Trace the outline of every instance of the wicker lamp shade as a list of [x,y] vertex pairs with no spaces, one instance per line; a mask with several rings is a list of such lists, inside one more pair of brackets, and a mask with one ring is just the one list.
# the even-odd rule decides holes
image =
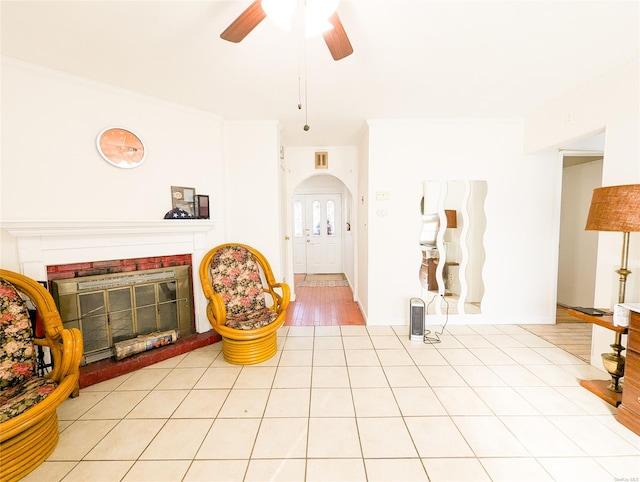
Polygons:
[[640,232],[640,184],[631,184],[625,185],[603,187],[594,189],[591,203],[586,225],[585,230],[626,232]]

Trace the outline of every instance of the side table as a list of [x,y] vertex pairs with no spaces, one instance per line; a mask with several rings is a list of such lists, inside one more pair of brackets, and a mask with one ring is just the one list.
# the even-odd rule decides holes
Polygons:
[[617,420],[636,434],[640,436],[640,312],[631,310],[630,317],[627,345],[628,352],[626,357],[625,378],[625,384],[622,397],[622,402],[617,411]]
[[[618,393],[610,390],[606,387],[611,383],[611,380],[580,380],[580,385],[612,405],[616,407],[621,403],[622,397],[622,393]],[[568,309],[568,314],[582,320],[605,328],[619,334],[623,335],[628,333],[628,327],[616,326],[613,323],[613,315],[593,316],[572,309]]]

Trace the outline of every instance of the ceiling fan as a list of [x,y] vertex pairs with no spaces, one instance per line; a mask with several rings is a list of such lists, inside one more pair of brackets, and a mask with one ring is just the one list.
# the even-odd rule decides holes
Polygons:
[[[220,37],[225,40],[236,43],[240,42],[259,24],[268,16],[263,7],[263,0],[254,0],[252,4],[233,21],[222,33]],[[322,33],[325,42],[334,60],[339,60],[348,56],[353,53],[353,49],[340,19],[336,10],[326,19],[332,27]]]

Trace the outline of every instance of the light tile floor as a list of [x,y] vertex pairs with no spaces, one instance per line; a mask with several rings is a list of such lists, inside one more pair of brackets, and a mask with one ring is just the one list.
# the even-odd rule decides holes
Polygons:
[[579,378],[607,378],[605,373],[516,325],[486,326],[449,326],[437,346],[408,340],[407,327],[328,326],[284,326],[279,333],[279,351],[273,359],[256,366],[235,366],[225,363],[217,343],[82,390],[79,398],[66,400],[59,410],[61,438],[52,456],[24,480],[31,481],[349,481],[631,481],[640,477],[640,438],[615,420],[615,409],[578,385]]

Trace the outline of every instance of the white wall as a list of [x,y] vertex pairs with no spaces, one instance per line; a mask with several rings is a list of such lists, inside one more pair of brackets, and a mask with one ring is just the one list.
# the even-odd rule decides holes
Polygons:
[[[541,107],[528,118],[526,124],[525,149],[529,152],[551,152],[558,148],[569,147],[574,140],[605,129],[605,143],[602,182],[602,186],[640,183],[640,90],[639,65],[636,61],[581,89]],[[614,272],[620,265],[622,238],[621,233],[599,233],[594,304],[598,307],[611,308],[617,301],[618,277]],[[632,233],[630,242],[629,267],[632,273],[628,279],[626,300],[630,302],[640,302],[640,233]],[[594,325],[591,359],[593,366],[601,367],[600,353],[609,352],[613,337],[610,331]]]
[[[561,169],[557,148],[570,146],[571,142],[606,129],[603,185],[637,182],[640,177],[638,103],[638,67],[635,63],[541,108],[524,122],[507,120],[462,120],[370,121],[366,150],[361,152],[360,167],[366,166],[369,171],[359,173],[362,201],[367,216],[359,246],[366,246],[367,292],[360,295],[369,324],[406,324],[408,320],[408,300],[420,292],[417,273],[420,265],[419,240],[419,203],[422,181],[432,179],[486,179],[488,186],[486,202],[487,228],[485,234],[486,259],[483,273],[485,288],[481,314],[449,320],[454,323],[553,323],[555,319],[561,180]],[[595,306],[609,306],[618,281],[611,273],[619,266],[620,240],[616,234],[601,233]],[[631,269],[640,275],[638,252],[640,242],[637,235],[631,245]],[[627,300],[638,300],[638,285],[632,281],[627,292]],[[376,201],[377,192],[389,192],[389,201]]]
[[281,226],[278,124],[274,121],[264,122],[226,122],[224,132],[224,170],[220,174],[224,181],[225,210],[224,215],[224,235],[226,242],[237,242],[250,245],[259,250],[268,260],[274,273],[276,280],[282,280],[284,273],[284,262],[281,249]]
[[[368,230],[368,320],[369,324],[406,324],[408,320],[408,304],[411,297],[421,295],[418,274],[421,263],[419,236],[421,227],[420,204],[423,180],[468,179],[487,180],[488,190],[485,202],[486,226],[484,241],[486,256],[483,274],[485,289],[481,315],[451,316],[450,322],[485,323],[551,323],[555,314],[551,300],[555,296],[547,281],[555,277],[555,267],[545,254],[555,248],[550,238],[552,232],[551,203],[557,176],[550,175],[548,166],[537,157],[522,154],[524,122],[509,120],[422,120],[418,121],[369,121]],[[377,201],[375,195],[380,192],[389,193],[389,201]]]
[[[0,196],[0,220],[144,220],[161,219],[171,207],[171,185],[194,187],[197,193],[210,194],[212,219],[219,219],[222,213],[222,131],[223,121],[220,117],[40,67],[2,58],[2,130]],[[148,155],[142,165],[134,169],[120,169],[109,164],[101,158],[96,148],[96,138],[99,132],[108,126],[121,126],[133,130],[144,140]],[[15,240],[3,231],[2,240],[2,268],[18,270]],[[212,245],[220,238],[215,229],[210,235]]]
[[[528,152],[551,152],[571,144],[574,139],[586,136],[590,133],[605,130],[605,143],[602,182],[602,186],[635,183],[640,182],[640,113],[638,107],[640,103],[638,65],[637,61],[583,89],[540,108],[528,119],[526,125],[525,148]],[[619,267],[622,240],[620,233],[599,233],[595,305],[610,308],[617,300],[617,275],[610,274]],[[632,235],[629,268],[633,273],[629,276],[628,301],[640,301],[640,235]],[[572,113],[572,122],[566,122],[567,113]]]

